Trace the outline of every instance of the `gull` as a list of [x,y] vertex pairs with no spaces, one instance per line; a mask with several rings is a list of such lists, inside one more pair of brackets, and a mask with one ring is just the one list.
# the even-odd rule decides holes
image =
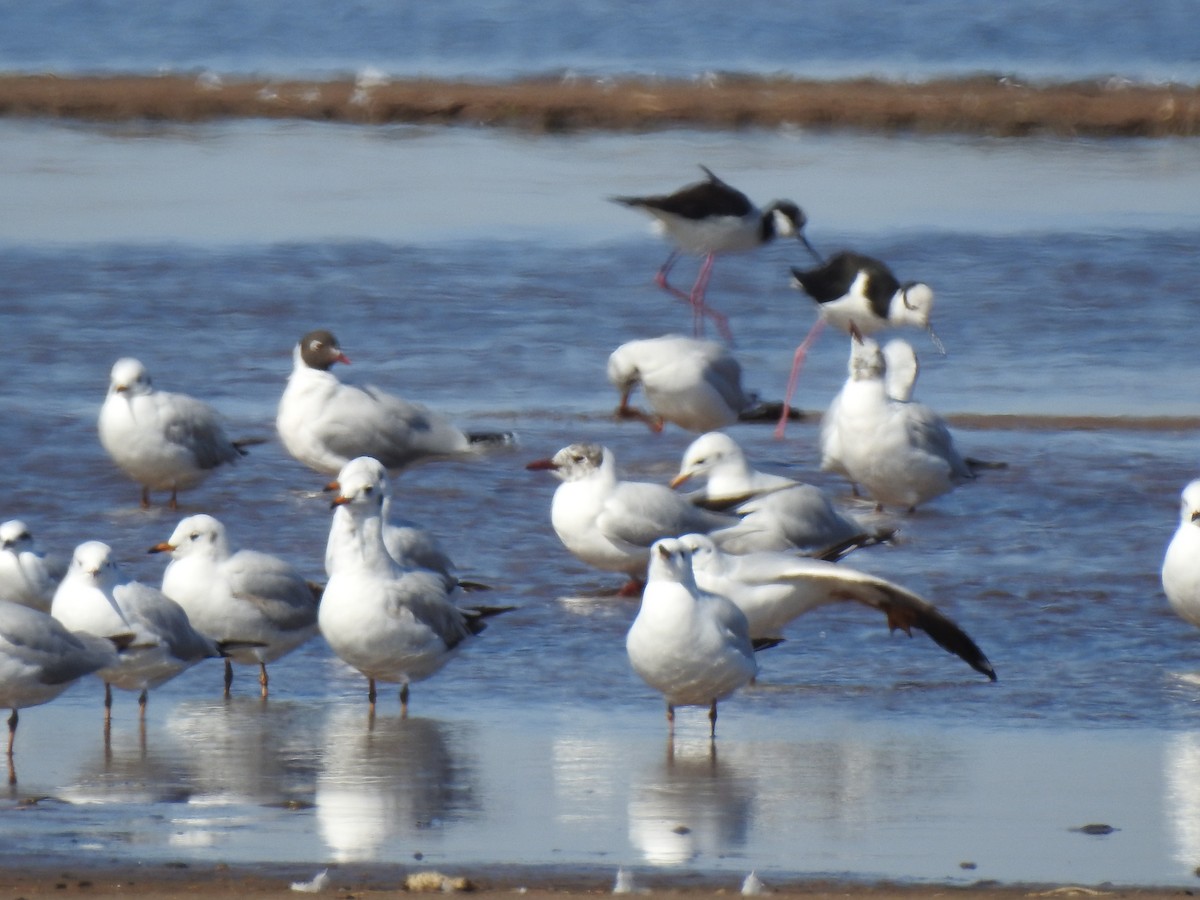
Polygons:
[[851,342],[850,375],[837,400],[830,427],[836,429],[840,468],[851,482],[861,486],[879,507],[893,506],[911,510],[976,477],[971,465],[958,453],[946,422],[928,406],[915,402],[900,402],[888,396],[883,355],[877,343],[866,337],[860,342]]
[[1171,607],[1181,618],[1194,625],[1200,626],[1200,478],[1190,482],[1182,491],[1180,505],[1180,522],[1166,550],[1161,573],[1162,584]]
[[31,532],[24,521],[13,519],[0,524],[0,599],[7,600],[45,612],[49,611],[57,580],[60,575],[35,544]]
[[337,363],[350,364],[333,334],[323,329],[305,333],[293,350],[293,369],[279,403],[276,426],[285,448],[294,458],[320,473],[335,475],[350,459],[365,455],[378,459],[392,474],[418,462],[468,456],[485,444],[512,443],[512,433],[465,433],[439,414],[426,407],[372,387],[364,388],[342,383],[330,369]]
[[233,677],[232,663],[258,666],[261,697],[265,699],[269,692],[269,680],[266,666],[307,642],[317,631],[318,595],[296,568],[278,557],[252,550],[232,551],[225,526],[213,516],[202,514],[181,519],[168,540],[152,546],[149,553],[167,552],[172,557],[163,574],[162,592],[182,607],[194,628],[219,644],[230,647],[225,658],[225,695],[229,696]]
[[[730,352],[718,343],[673,334],[655,338],[631,341],[621,345],[610,355],[607,366],[607,378],[622,394],[616,414],[617,418],[633,418],[646,422],[653,431],[661,432],[666,421],[687,430],[700,432],[718,429],[737,422],[740,414],[754,403],[754,399],[742,391],[740,365]],[[640,384],[653,414],[649,414],[629,406],[631,394]]]
[[[0,708],[9,708],[12,714],[7,721],[9,733],[7,748],[10,783],[15,783],[15,772],[12,767],[13,746],[19,719],[18,710],[46,703],[55,698],[78,679],[103,669],[118,665],[117,644],[86,633],[72,633],[60,622],[42,611],[8,601],[0,601]],[[126,643],[129,637],[127,633],[119,643]]]
[[[833,255],[819,266],[810,270],[792,269],[793,285],[807,293],[818,306],[819,316],[807,335],[796,349],[783,403],[784,411],[788,410],[807,352],[827,323],[858,340],[888,327],[916,327],[927,331],[939,352],[945,352],[930,323],[934,299],[933,290],[923,282],[900,283],[887,266],[877,259],[853,252],[845,251]],[[782,436],[786,419],[781,417],[776,436]]]
[[786,552],[757,552],[737,555],[723,552],[708,535],[684,535],[679,541],[691,551],[694,577],[700,589],[729,598],[749,621],[749,634],[756,639],[781,638],[783,630],[795,619],[822,606],[850,600],[884,612],[890,630],[899,629],[910,635],[913,627],[924,631],[937,644],[992,680],[996,680],[994,669],[977,645],[963,630],[922,597],[887,580],[839,564]]
[[[919,371],[919,361],[911,344],[899,337],[886,342],[882,349],[885,364],[884,383],[887,396],[896,401],[905,402],[911,401]],[[819,433],[819,444],[822,456],[820,465],[821,471],[841,475],[849,480],[849,476],[841,460],[841,438],[837,427],[841,394],[839,390],[822,417]],[[857,485],[852,483],[853,494],[858,495]]]
[[[393,490],[387,473],[380,462],[370,457],[360,457],[347,462],[339,472],[338,478],[325,486],[325,491],[340,492],[342,480],[371,479],[378,483],[384,494],[382,507],[383,537],[389,556],[403,568],[425,569],[437,573],[448,591],[458,586],[468,590],[487,589],[484,585],[474,582],[460,581],[453,561],[431,533],[411,522],[394,518],[392,514]],[[331,576],[336,563],[333,538],[336,528],[327,544],[325,559],[326,574]],[[338,507],[334,512],[335,519],[349,515],[348,511]]]
[[670,482],[671,488],[678,488],[697,478],[705,479],[705,487],[687,496],[695,504],[736,514],[741,521],[726,528],[710,532],[715,542],[729,552],[742,553],[760,550],[800,550],[807,553],[828,551],[836,547],[858,546],[877,541],[881,537],[836,508],[828,496],[818,487],[781,476],[753,469],[736,440],[721,432],[711,432],[698,438],[685,450],[679,472]]
[[551,507],[551,523],[560,540],[572,554],[592,567],[626,574],[630,580],[621,590],[622,596],[641,592],[651,554],[651,545],[659,539],[696,531],[705,532],[736,524],[737,518],[699,508],[665,485],[618,480],[613,451],[593,443],[575,443],[561,449],[552,457],[528,463],[527,470],[549,470],[562,482],[555,491]]
[[328,555],[332,562],[319,613],[320,631],[336,655],[367,678],[371,718],[375,715],[376,681],[400,684],[401,715],[406,715],[410,683],[428,678],[441,669],[469,639],[483,631],[485,615],[502,610],[472,611],[461,610],[450,601],[444,581],[434,572],[400,567],[389,555],[384,540],[383,504],[387,494],[381,477],[362,466],[356,471],[343,471],[338,479],[340,490],[331,503],[335,510],[344,510],[344,514],[335,514],[331,526]]
[[[711,316],[727,341],[731,336],[726,317],[705,304],[704,297],[715,258],[719,254],[750,251],[779,237],[795,236],[819,259],[803,232],[807,220],[801,209],[790,200],[775,201],[760,210],[742,193],[715,176],[708,168],[701,166],[707,180],[688,185],[668,195],[611,197],[614,202],[646,212],[654,218],[659,229],[676,247],[661,267],[654,280],[658,286],[692,306],[696,336],[702,335],[704,315]],[[669,285],[668,274],[682,252],[701,255],[705,258],[690,294]]]
[[196,487],[220,466],[233,463],[246,454],[245,448],[257,440],[233,441],[227,435],[218,414],[211,406],[186,394],[156,391],[143,364],[134,358],[121,358],[112,366],[108,392],[99,414],[98,427],[100,442],[117,466],[142,487],[141,507],[150,507],[150,490],[171,490],[168,508],[177,509],[177,491]]
[[668,723],[673,731],[676,706],[709,706],[710,736],[715,736],[718,703],[755,678],[758,670],[747,617],[727,598],[698,589],[692,570],[692,551],[678,539],[669,538],[656,541],[651,549],[648,575],[640,609],[626,636],[626,648],[632,668],[648,685],[665,695]]
[[88,540],[77,547],[66,575],[54,595],[50,613],[68,629],[106,638],[132,633],[132,642],[115,665],[106,666],[97,673],[105,685],[105,728],[111,720],[112,686],[131,691],[139,691],[139,718],[144,720],[148,690],[164,683],[204,659],[222,656],[222,651],[216,643],[193,628],[184,609],[156,588],[125,578],[112,557],[112,550],[106,543]]

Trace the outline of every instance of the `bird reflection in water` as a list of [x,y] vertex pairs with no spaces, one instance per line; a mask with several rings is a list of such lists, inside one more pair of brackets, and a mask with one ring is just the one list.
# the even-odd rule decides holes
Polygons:
[[257,697],[235,697],[228,701],[201,700],[180,702],[168,721],[168,728],[176,740],[198,803],[219,804],[287,805],[309,795],[317,764],[311,737],[319,726],[319,712],[308,704],[273,699],[266,705]]
[[464,746],[471,743],[458,727],[427,718],[379,716],[366,725],[359,709],[344,707],[332,711],[326,723],[324,751],[316,784],[316,814],[320,835],[338,862],[375,860],[383,857],[388,842],[398,837],[409,837],[466,817],[478,810],[476,765]]
[[663,762],[641,771],[632,783],[628,807],[629,839],[648,863],[666,866],[682,865],[698,858],[715,859],[738,851],[745,846],[754,809],[754,785],[734,766],[719,759],[716,744],[707,738],[690,741],[668,739]]
[[55,793],[60,799],[73,804],[135,804],[186,803],[191,799],[193,789],[188,779],[186,763],[181,759],[173,743],[166,741],[152,750],[147,748],[144,720],[140,725],[138,736],[120,735],[114,744],[106,730],[102,753],[98,757],[93,752],[73,780]]
[[1200,860],[1200,733],[1184,732],[1170,735],[1165,742],[1164,757],[1164,777],[1165,807],[1174,845],[1175,860],[1193,869]]

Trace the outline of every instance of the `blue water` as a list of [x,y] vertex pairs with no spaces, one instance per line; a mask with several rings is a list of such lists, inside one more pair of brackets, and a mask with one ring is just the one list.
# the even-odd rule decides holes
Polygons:
[[[47,548],[64,555],[86,538],[111,542],[127,571],[155,583],[163,562],[144,551],[170,534],[178,515],[137,509],[138,489],[115,470],[95,440],[95,418],[114,358],[137,354],[162,388],[199,394],[226,414],[237,434],[268,437],[296,338],[313,327],[332,328],[355,363],[341,374],[425,401],[467,427],[515,429],[520,445],[475,462],[427,466],[397,480],[403,510],[441,536],[464,571],[497,587],[489,599],[518,605],[438,677],[416,686],[407,722],[390,691],[368,729],[363,683],[316,640],[275,666],[267,705],[242,670],[232,702],[221,701],[219,667],[198,667],[153,693],[144,737],[130,696],[118,696],[111,744],[101,740],[99,684],[88,681],[21,717],[15,762],[20,782],[0,803],[0,862],[288,863],[305,879],[324,863],[424,865],[485,876],[496,865],[612,874],[623,865],[648,887],[698,872],[732,889],[753,868],[770,884],[812,874],[965,883],[978,880],[1189,885],[1200,858],[1200,635],[1168,611],[1157,577],[1182,485],[1198,474],[1195,321],[1200,151],[1195,142],[871,138],[780,133],[533,136],[459,129],[331,127],[302,123],[72,125],[0,123],[0,323],[6,362],[0,396],[0,517],[23,516]],[[621,341],[689,328],[688,315],[650,283],[667,250],[640,218],[603,198],[666,189],[692,179],[704,162],[762,202],[784,195],[803,203],[819,248],[856,247],[934,285],[944,358],[916,336],[923,366],[918,398],[961,419],[955,435],[967,453],[1009,465],[903,519],[897,544],[857,554],[851,562],[926,594],[977,639],[1001,676],[991,685],[923,638],[893,635],[867,610],[827,610],[803,620],[764,662],[761,682],[724,703],[715,753],[702,714],[684,713],[669,751],[660,699],[630,673],[622,641],[636,606],[593,595],[615,581],[571,559],[548,526],[553,481],[523,465],[577,439],[607,442],[630,477],[666,481],[691,436],[613,421],[603,362]],[[545,72],[700,74],[712,69],[825,75],[1008,72],[1024,76],[1197,80],[1196,4],[848,4],[393,4],[115,4],[72,2],[1,6],[0,69],[59,72],[197,70],[285,75],[380,71],[494,78]],[[236,543],[283,555],[318,578],[329,514],[317,477],[269,442],[182,500],[225,520]],[[799,249],[782,245],[717,263],[709,298],[730,314],[747,383],[769,397],[781,393],[792,349],[814,315],[785,279]],[[845,485],[816,472],[812,416],[777,443],[767,427],[737,426],[732,433],[762,466],[817,482],[852,504]],[[828,333],[808,359],[798,404],[819,413],[845,377],[845,343]],[[1120,830],[1095,838],[1072,829],[1098,821]]]
[[453,0],[443,3],[362,0],[350,3],[306,0],[128,3],[118,0],[48,0],[44,2],[5,2],[0,9],[0,71],[146,72],[206,69],[222,73],[323,76],[373,69],[387,74],[497,78],[568,71],[593,76],[632,73],[688,77],[716,71],[793,74],[820,78],[871,75],[900,78],[990,73],[1054,79],[1117,76],[1138,80],[1195,82],[1200,75],[1200,34],[1195,27],[1196,0],[1160,0],[1138,6],[1117,0],[1071,0],[1052,4],[1031,0],[981,5],[952,0],[823,0],[801,3],[754,0],[739,3],[691,2],[644,3],[631,0],[552,2]]

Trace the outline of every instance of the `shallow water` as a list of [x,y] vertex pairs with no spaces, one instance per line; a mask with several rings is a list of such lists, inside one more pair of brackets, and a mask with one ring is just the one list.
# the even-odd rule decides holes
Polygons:
[[[1192,207],[1194,144],[1093,144],[811,139],[811,178],[786,168],[789,135],[540,139],[458,132],[388,131],[252,124],[123,133],[6,124],[0,194],[18,197],[28,217],[6,217],[0,242],[0,326],[10,339],[0,418],[4,515],[25,517],[45,546],[64,555],[85,538],[111,542],[128,571],[156,583],[164,561],[146,554],[185,512],[207,511],[227,522],[235,542],[286,556],[319,578],[329,511],[317,477],[270,443],[184,498],[185,511],[138,510],[138,491],[104,458],[93,427],[113,359],[136,353],[163,387],[211,400],[241,434],[269,437],[293,342],[311,327],[332,327],[354,363],[341,374],[425,401],[468,427],[515,429],[521,445],[477,461],[426,465],[396,481],[404,512],[440,534],[465,573],[496,585],[487,600],[518,605],[436,678],[413,687],[412,720],[398,722],[394,693],[369,731],[362,683],[317,641],[273,667],[272,700],[262,706],[244,669],[233,702],[221,703],[219,666],[199,667],[152,694],[145,746],[138,739],[134,697],[120,695],[109,754],[100,737],[100,685],[80,683],[55,703],[23,713],[17,743],[18,784],[0,815],[4,858],[388,862],[467,866],[633,867],[646,880],[687,873],[833,874],[904,879],[1188,883],[1200,857],[1196,633],[1169,612],[1157,579],[1181,487],[1196,474],[1194,290],[1200,219]],[[811,237],[823,250],[849,243],[935,285],[944,359],[916,335],[924,367],[916,395],[939,410],[973,415],[956,437],[968,454],[1009,464],[900,522],[900,540],[850,560],[929,596],[977,639],[1001,677],[992,685],[919,635],[908,641],[863,610],[825,610],[794,626],[788,642],[762,659],[761,683],[723,704],[714,758],[701,712],[685,713],[669,760],[660,698],[631,675],[622,642],[636,605],[593,594],[620,581],[574,562],[548,527],[552,480],[523,466],[573,440],[605,441],[632,477],[666,481],[691,436],[609,419],[616,397],[603,380],[606,355],[622,341],[690,327],[685,311],[649,283],[666,250],[639,218],[602,201],[606,195],[678,184],[699,157],[763,200],[781,183],[809,208]],[[748,384],[774,397],[812,313],[785,281],[796,247],[719,261],[709,297],[730,313]],[[845,486],[815,471],[811,417],[777,443],[766,426],[737,426],[732,433],[762,466],[824,484],[850,503]],[[819,411],[844,379],[845,343],[827,333],[805,367],[799,405]],[[862,221],[885,171],[922,203]],[[492,195],[467,159],[497,161],[502,178]],[[1097,821],[1120,829],[1102,838],[1070,830]],[[243,190],[209,193],[223,168]],[[1046,416],[1095,415],[1086,431]],[[1147,430],[1128,416],[1168,416]],[[160,215],[144,215],[159,188]],[[921,191],[939,171],[943,189]]]

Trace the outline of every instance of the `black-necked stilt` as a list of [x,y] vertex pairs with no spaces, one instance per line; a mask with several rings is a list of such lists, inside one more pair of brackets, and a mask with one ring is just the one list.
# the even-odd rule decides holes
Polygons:
[[[808,334],[796,349],[783,404],[786,413],[808,350],[827,323],[859,340],[888,327],[917,327],[928,331],[936,348],[944,354],[944,348],[929,324],[935,294],[924,282],[901,283],[884,263],[874,258],[849,251],[843,251],[833,255],[819,266],[808,270],[792,269],[794,286],[806,292],[818,304],[819,316]],[[781,437],[786,419],[781,418],[776,434]]]
[[[645,211],[656,219],[662,231],[676,246],[656,275],[656,284],[693,307],[696,337],[702,335],[704,314],[713,318],[725,339],[731,338],[727,318],[704,303],[704,295],[716,254],[749,251],[781,236],[796,236],[820,260],[803,232],[807,219],[799,206],[790,201],[775,201],[761,211],[742,193],[721,180],[706,167],[700,166],[708,180],[688,185],[671,194],[639,197],[612,197],[614,202]],[[700,254],[705,258],[691,292],[686,294],[668,283],[669,272],[681,253]]]

